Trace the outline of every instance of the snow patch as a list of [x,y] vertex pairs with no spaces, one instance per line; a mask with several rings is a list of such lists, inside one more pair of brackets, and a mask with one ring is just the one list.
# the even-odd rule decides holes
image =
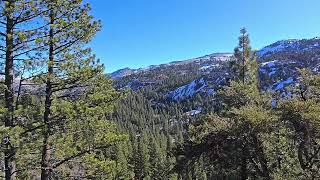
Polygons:
[[281,90],[288,85],[292,84],[294,81],[293,77],[289,77],[287,80],[283,81],[278,81],[277,83],[273,84],[273,88],[271,88],[275,91]]
[[215,89],[208,89],[207,93],[210,95],[214,95],[216,93]]
[[202,70],[206,70],[211,68],[213,66],[211,65],[205,65],[207,66],[203,66],[199,69]]
[[188,112],[184,113],[188,116],[194,116],[199,114],[203,111],[200,109],[196,110],[192,110]]
[[205,78],[203,78],[192,81],[191,83],[178,88],[178,89],[175,90],[170,92],[168,95],[170,97],[176,101],[182,100],[186,98],[192,97],[193,96],[197,93],[202,91],[207,85],[204,79]]
[[271,77],[277,73],[277,69],[275,68],[271,68],[271,72],[268,73],[269,77]]
[[275,63],[279,61],[278,60],[274,60],[272,61],[261,63],[262,68],[263,67],[267,67],[266,66],[270,68],[275,66],[277,64]]

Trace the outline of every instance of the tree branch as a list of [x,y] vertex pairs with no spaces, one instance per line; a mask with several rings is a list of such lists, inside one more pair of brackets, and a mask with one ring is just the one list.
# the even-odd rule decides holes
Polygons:
[[102,146],[87,150],[84,150],[76,154],[66,158],[60,161],[52,166],[53,168],[54,169],[69,161],[78,157],[80,157],[86,154],[87,153],[91,153],[96,150],[103,149],[105,149],[111,147],[111,145],[105,145],[107,146]]

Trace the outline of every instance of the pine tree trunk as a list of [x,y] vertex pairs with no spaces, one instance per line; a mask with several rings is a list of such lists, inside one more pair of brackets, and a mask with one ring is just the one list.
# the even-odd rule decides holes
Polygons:
[[[12,127],[13,125],[13,116],[14,106],[13,101],[14,96],[13,91],[14,93],[13,86],[13,80],[14,76],[13,67],[13,28],[13,16],[11,13],[7,16],[6,35],[6,52],[5,81],[6,88],[5,95],[6,107],[8,111],[6,115],[6,119],[5,124],[6,127]],[[11,1],[9,1],[8,9],[9,7],[10,9],[13,5],[10,4]]]
[[247,164],[247,157],[246,148],[244,147],[242,148],[241,161],[241,179],[244,180],[248,179]]
[[260,163],[262,174],[262,176],[265,178],[263,179],[269,180],[271,179],[267,161],[265,155],[262,143],[258,138],[256,134],[254,134],[253,137],[255,147],[258,158],[258,159]]
[[[14,24],[13,13],[14,3],[12,0],[8,0],[5,9],[10,9],[6,17],[6,51],[5,74],[5,84],[6,88],[5,95],[5,104],[7,111],[5,115],[5,127],[13,127],[14,125],[14,99],[13,78],[14,80],[13,51],[14,46],[13,35]],[[3,141],[5,146],[5,155],[4,160],[5,164],[5,179],[10,180],[15,179],[15,162],[14,158],[15,154],[15,150],[14,146],[10,142],[10,137],[6,137]]]
[[243,55],[242,59],[243,57],[242,62],[242,79],[244,85],[245,83],[245,60],[246,62],[245,55],[245,50],[246,52],[245,43],[245,34],[243,34],[242,37],[242,57]]
[[[48,73],[46,85],[46,90],[45,109],[44,116],[43,118],[45,126],[43,133],[43,148],[42,152],[41,171],[41,180],[47,180],[51,178],[51,176],[52,168],[50,163],[51,155],[51,148],[49,140],[51,127],[50,123],[51,107],[52,84],[51,79],[53,73],[53,69],[54,55],[53,32],[53,28],[54,27],[50,26],[49,39],[49,56],[48,69]],[[54,16],[52,10],[50,13],[50,25],[54,24]]]
[[43,143],[44,143],[42,152],[42,156],[41,171],[41,180],[49,180],[51,176],[51,173],[52,169],[51,171],[50,160],[50,148],[51,148],[48,141],[48,137],[44,137],[44,139]]

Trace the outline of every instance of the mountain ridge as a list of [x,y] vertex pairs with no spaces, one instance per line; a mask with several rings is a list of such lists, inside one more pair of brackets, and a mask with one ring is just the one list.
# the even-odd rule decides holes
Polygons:
[[[172,101],[181,101],[192,98],[198,94],[213,95],[218,88],[226,84],[229,78],[231,72],[228,61],[232,59],[232,53],[213,53],[207,55],[182,61],[174,61],[170,63],[150,66],[146,68],[142,68],[133,70],[128,68],[117,72],[116,74],[112,74],[116,88],[128,88],[135,91],[143,88],[151,89],[162,96],[162,99],[168,99]],[[299,40],[295,39],[277,41],[257,51],[259,68],[259,76],[261,80],[263,90],[277,91],[282,92],[288,86],[297,83],[299,74],[298,69],[305,68],[315,72],[320,72],[320,38],[316,38]]]
[[108,74],[109,75],[114,79],[117,79],[123,77],[128,76],[132,74],[141,72],[147,70],[153,69],[159,67],[169,65],[176,65],[182,63],[186,63],[194,61],[198,59],[201,59],[209,57],[215,57],[232,56],[232,53],[228,53],[224,52],[225,53],[213,53],[195,58],[192,58],[184,60],[172,61],[168,63],[164,63],[156,65],[150,65],[144,68],[131,68],[127,67],[120,69]]
[[[213,53],[193,58],[191,58],[183,60],[172,61],[168,63],[165,63],[150,65],[146,67],[142,68],[134,68],[126,67],[115,71],[108,74],[109,75],[113,78],[119,78],[133,74],[133,73],[151,69],[155,67],[159,67],[160,66],[186,62],[194,60],[201,58],[204,58],[210,56],[219,56],[228,55],[230,56],[234,53],[226,52],[215,52]],[[316,41],[317,43],[311,48],[310,49],[315,48],[319,48],[320,50],[320,37],[313,37],[315,38],[308,39],[302,38],[304,39],[285,39],[277,41],[269,45],[268,45],[257,51],[258,56],[264,56],[269,53],[271,53],[278,50],[281,50],[281,48],[286,49],[290,48],[289,44],[291,44],[291,47],[295,47],[295,43],[298,43],[304,41]],[[286,47],[279,47],[279,45],[281,46],[281,45]],[[304,49],[304,50],[308,50],[309,49]]]

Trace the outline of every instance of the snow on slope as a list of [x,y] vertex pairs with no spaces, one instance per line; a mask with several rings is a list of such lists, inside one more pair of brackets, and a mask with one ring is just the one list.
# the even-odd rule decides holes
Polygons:
[[123,68],[125,69],[121,69],[114,72],[110,74],[113,79],[116,79],[131,75],[132,74],[136,72],[136,70],[128,68]]
[[187,116],[194,116],[200,114],[202,111],[202,109],[200,108],[196,110],[192,110],[185,113]]
[[279,41],[263,48],[257,52],[257,54],[259,57],[268,56],[278,52],[287,51],[293,52],[298,51],[310,51],[316,49],[320,49],[320,43],[319,38],[315,38],[311,39],[307,39],[297,40],[299,39],[285,40]]
[[[126,68],[118,70],[110,74],[110,76],[114,79],[118,79],[124,77],[129,76],[133,74],[137,74],[154,70],[160,68],[175,66],[184,65],[192,63],[207,62],[222,62],[230,60],[230,57],[234,54],[230,53],[214,53],[212,54],[211,54],[200,57],[187,60],[179,61],[174,61],[167,64],[153,65],[143,68],[135,69]],[[206,67],[203,67],[202,71],[203,70],[209,69],[214,67],[215,66],[208,67],[210,66]]]
[[200,79],[195,80],[191,82],[191,83],[178,88],[175,90],[168,93],[168,96],[174,100],[177,101],[194,96],[196,93],[200,92],[207,86],[205,81],[204,78],[200,78]]
[[[286,87],[295,83],[299,83],[296,80],[299,75],[298,68],[309,68],[316,72],[320,72],[320,38],[312,38],[314,39],[294,40],[285,40],[274,43],[264,48],[257,52],[259,65],[259,70],[263,89],[268,90],[284,92]],[[158,73],[155,77],[162,76],[170,79],[170,76],[167,76],[166,69],[175,68],[178,75],[181,74],[196,73],[198,77],[204,77],[193,81],[169,92],[164,92],[165,95],[172,100],[177,101],[192,97],[198,93],[205,93],[211,95],[213,95],[223,82],[227,81],[228,77],[229,68],[227,67],[228,63],[227,61],[231,59],[232,54],[226,53],[217,53],[182,61],[176,61],[166,64],[151,66],[143,69],[139,69],[132,71],[136,76],[132,76],[132,78],[138,78],[130,81],[128,88],[133,89],[140,89],[134,87],[145,87],[153,83],[149,83],[143,83],[152,80],[155,85],[157,81],[161,83],[161,78],[151,79],[143,73],[139,77],[138,73],[148,71]],[[191,72],[190,68],[194,67]],[[187,67],[186,70],[182,68]]]
[[293,77],[289,77],[289,78],[285,80],[279,81],[277,83],[273,84],[272,89],[275,91],[281,90],[285,88],[285,87],[294,83],[294,81]]
[[261,56],[263,56],[270,53],[273,53],[281,51],[285,49],[288,49],[297,48],[298,44],[296,43],[300,41],[297,40],[282,40],[284,41],[279,41],[258,51],[258,55]]
[[262,67],[266,67],[266,66],[270,68],[275,66],[275,63],[279,61],[277,60],[272,60],[274,61],[270,61],[262,63],[261,64],[260,66]]

